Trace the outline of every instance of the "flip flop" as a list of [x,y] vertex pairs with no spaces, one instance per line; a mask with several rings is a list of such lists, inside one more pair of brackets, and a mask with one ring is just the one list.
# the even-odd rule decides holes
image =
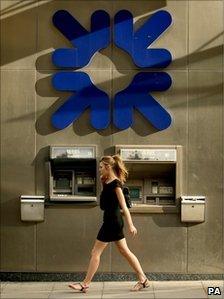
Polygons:
[[143,289],[144,288],[148,288],[150,285],[149,280],[146,278],[144,282],[139,282],[141,281],[137,282],[137,284],[130,290],[133,291],[139,291]]
[[[69,284],[68,286],[73,289],[77,291],[84,292],[82,293],[86,293],[88,288],[89,288],[89,286],[85,286],[80,283],[76,283],[74,284]],[[77,285],[81,286],[81,289],[78,289],[73,286]]]

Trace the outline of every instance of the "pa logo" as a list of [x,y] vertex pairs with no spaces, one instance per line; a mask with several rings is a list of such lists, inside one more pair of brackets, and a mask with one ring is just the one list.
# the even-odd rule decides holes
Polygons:
[[[91,125],[98,130],[107,128],[111,122],[119,129],[126,129],[132,126],[134,109],[138,110],[157,130],[163,130],[169,127],[171,123],[171,116],[156,100],[150,93],[154,91],[165,91],[171,86],[172,82],[171,78],[167,72],[150,72],[146,71],[137,73],[127,88],[117,93],[114,98],[111,105],[109,97],[106,93],[94,85],[87,73],[80,71],[66,71],[55,73],[52,79],[53,86],[56,90],[63,91],[69,91],[73,93],[54,113],[51,120],[54,127],[58,129],[64,129],[78,119],[85,109],[89,108]],[[134,31],[133,15],[127,10],[121,10],[114,16],[113,36],[113,40],[115,44],[130,55],[133,61],[138,67],[143,69],[158,68],[165,68],[171,63],[172,59],[170,52],[166,49],[156,49],[151,46],[171,24],[172,20],[171,15],[166,11],[161,10],[155,13],[136,31]],[[72,48],[66,48],[56,49],[53,53],[52,58],[53,64],[59,68],[81,68],[87,65],[95,53],[108,46],[112,39],[110,32],[110,17],[108,13],[102,10],[98,10],[93,13],[91,17],[91,30],[87,31],[68,11],[60,10],[53,15],[53,23],[58,30],[71,42]]]
[[207,290],[207,294],[210,295],[221,295],[221,289],[218,287],[208,287]]

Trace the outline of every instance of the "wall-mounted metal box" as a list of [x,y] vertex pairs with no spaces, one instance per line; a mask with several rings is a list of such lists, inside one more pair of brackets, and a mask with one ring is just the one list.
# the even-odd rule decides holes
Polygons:
[[203,196],[181,196],[181,221],[184,222],[204,222],[205,220],[205,197]]
[[21,220],[24,221],[43,221],[44,219],[44,208],[45,198],[44,196],[28,195],[21,195],[20,199],[21,207]]

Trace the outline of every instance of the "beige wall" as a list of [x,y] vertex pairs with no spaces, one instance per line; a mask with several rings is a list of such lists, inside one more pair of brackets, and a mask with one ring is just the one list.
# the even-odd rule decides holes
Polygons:
[[[99,207],[91,208],[65,206],[49,207],[45,209],[45,221],[41,223],[24,223],[20,221],[20,210],[19,195],[24,194],[44,194],[46,190],[44,161],[48,156],[48,146],[55,144],[97,144],[99,157],[116,144],[182,144],[184,157],[183,195],[201,194],[207,197],[206,222],[199,224],[181,224],[179,214],[154,214],[132,215],[139,234],[134,241],[127,235],[128,245],[139,258],[146,272],[201,273],[223,273],[224,268],[223,259],[224,232],[223,225],[224,212],[223,197],[223,145],[224,116],[223,111],[223,31],[224,1],[179,1],[112,1],[25,1],[20,5],[18,0],[1,1],[1,66],[2,156],[1,173],[2,185],[1,208],[1,271],[85,271],[91,250],[102,219],[102,214]],[[104,131],[96,131],[89,126],[87,112],[73,125],[61,131],[54,130],[50,123],[50,116],[69,94],[54,91],[51,85],[51,77],[56,71],[51,62],[51,53],[56,48],[69,46],[68,42],[52,25],[51,18],[55,11],[61,9],[69,10],[88,29],[90,16],[96,9],[105,9],[112,18],[119,9],[128,9],[133,13],[137,26],[141,26],[148,14],[159,9],[165,9],[173,15],[173,26],[153,45],[169,49],[172,53],[174,61],[167,69],[173,80],[173,86],[166,92],[155,94],[159,101],[171,113],[173,120],[170,128],[156,133],[137,112],[134,127],[124,131],[120,131],[111,126]],[[129,56],[115,46],[111,45],[94,56],[90,64],[85,68],[97,86],[112,95],[127,86],[137,69]],[[103,254],[99,271],[133,271],[117,252],[112,243]]]

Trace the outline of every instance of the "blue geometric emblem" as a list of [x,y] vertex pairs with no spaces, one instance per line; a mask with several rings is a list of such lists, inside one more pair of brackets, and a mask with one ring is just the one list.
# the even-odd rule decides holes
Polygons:
[[[114,98],[111,106],[109,97],[106,93],[95,86],[87,73],[80,71],[63,71],[55,74],[52,79],[53,87],[57,90],[74,92],[58,109],[52,116],[52,123],[55,128],[59,129],[63,129],[70,125],[79,118],[82,113],[88,108],[90,109],[90,121],[92,126],[98,130],[107,128],[111,122],[111,108],[112,110],[112,120],[114,125],[119,129],[126,129],[133,125],[133,113],[136,108],[156,129],[163,130],[169,127],[171,123],[171,116],[156,100],[150,93],[154,91],[165,91],[171,86],[172,80],[168,73],[164,72],[140,72],[134,76],[133,80],[127,88],[117,93]],[[60,68],[81,68],[88,64],[95,53],[108,46],[111,41],[110,32],[110,16],[105,11],[101,10],[96,11],[92,14],[91,21],[91,30],[87,31],[70,13],[64,10],[60,10],[55,13],[53,17],[53,23],[62,34],[71,42],[72,48],[64,48],[55,50],[52,55],[52,61],[54,65]],[[166,49],[159,49],[151,47],[152,43],[171,25],[172,19],[170,14],[165,11],[159,11],[155,13],[135,32],[133,28],[133,16],[129,11],[121,10],[114,16],[114,43],[129,54],[137,66],[141,68],[162,68],[166,67],[171,63],[172,59],[170,52]]]
[[168,66],[172,60],[171,54],[168,50],[164,49],[158,49],[148,48],[167,28],[171,25],[172,19],[170,14],[166,11],[159,11],[155,13],[143,24],[141,28],[134,32],[133,23],[133,15],[129,11],[125,10],[121,10],[115,15],[114,24],[114,41],[116,45],[125,51],[130,54],[135,64],[139,67],[143,68],[147,67],[152,68],[163,68]]
[[96,52],[108,46],[110,42],[110,16],[105,11],[99,10],[93,13],[91,19],[91,30],[90,32],[85,29],[69,12],[62,10],[55,12],[53,19],[53,23],[58,30],[71,42],[73,48],[65,49],[56,49],[53,54],[52,59],[55,66],[60,67],[69,67],[74,68],[83,67],[88,64],[90,60]]
[[139,111],[156,129],[161,130],[166,129],[171,123],[171,118],[169,114],[150,94],[150,92],[155,91],[165,91],[170,87],[172,82],[170,77],[167,73],[163,72],[139,72],[134,78],[128,87],[115,95],[114,103],[113,116],[114,123],[117,128],[122,129],[126,129],[132,125],[133,121],[133,110],[135,109]]
[[68,98],[66,102],[54,113],[52,117],[52,121],[55,127],[59,129],[63,129],[70,125],[77,119],[78,119],[83,112],[86,108],[90,108],[91,112],[90,117],[92,126],[97,129],[104,129],[109,125],[110,121],[110,103],[108,95],[104,92],[96,87],[92,82],[88,74],[84,72],[59,72],[54,76],[52,81],[53,85],[57,90],[62,91],[70,91],[75,93]]

